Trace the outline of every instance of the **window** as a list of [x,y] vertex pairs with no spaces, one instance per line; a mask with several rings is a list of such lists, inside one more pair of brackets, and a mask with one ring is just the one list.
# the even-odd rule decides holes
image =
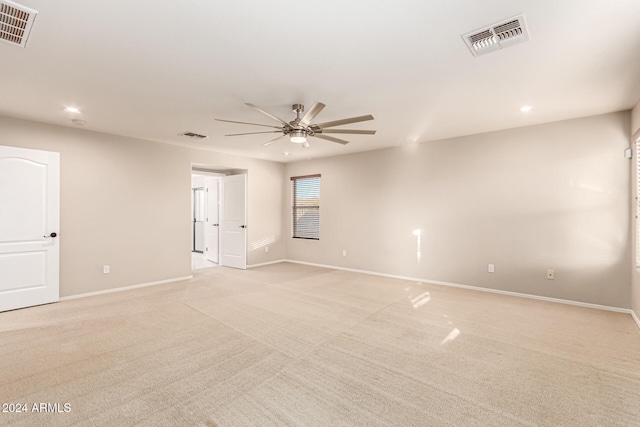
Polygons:
[[294,177],[291,178],[292,184],[292,237],[297,238],[312,239],[319,240],[319,228],[320,224],[319,219],[320,189],[320,175],[308,175],[310,176]]

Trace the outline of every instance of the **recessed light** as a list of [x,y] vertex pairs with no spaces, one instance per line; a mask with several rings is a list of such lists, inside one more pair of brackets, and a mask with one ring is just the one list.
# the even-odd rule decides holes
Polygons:
[[523,112],[529,112],[534,108],[531,106],[524,106],[520,108],[520,111]]
[[283,152],[283,155],[288,156],[292,155],[291,154],[290,152]]
[[64,109],[66,112],[75,113],[80,113],[80,110],[78,108],[74,107],[67,107]]

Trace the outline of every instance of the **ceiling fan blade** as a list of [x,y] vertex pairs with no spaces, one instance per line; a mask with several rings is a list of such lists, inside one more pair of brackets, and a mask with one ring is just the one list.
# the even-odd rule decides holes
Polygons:
[[267,146],[280,139],[288,135],[282,135],[278,137],[263,144],[261,145],[263,146]]
[[299,122],[305,126],[308,126],[311,122],[322,110],[325,106],[325,104],[318,102],[316,102],[306,113]]
[[224,135],[227,136],[233,136],[250,135],[257,134],[276,133],[280,133],[283,131],[279,130],[277,131],[272,131],[254,132],[242,133],[230,134]]
[[279,122],[286,127],[291,127],[290,124],[279,118],[271,114],[266,111],[261,109],[253,104],[249,103],[245,103],[245,105],[246,105],[271,118]]
[[319,132],[323,134],[329,133],[340,134],[356,134],[371,135],[375,135],[376,131],[374,130],[359,130],[337,129],[321,129]]
[[372,115],[364,115],[366,116],[361,116],[345,119],[312,125],[312,128],[320,128],[322,129],[337,126],[370,120],[374,119]]
[[253,125],[257,126],[270,127],[272,128],[281,129],[281,128],[277,126],[260,124],[255,123],[243,122],[239,121],[235,121],[220,119],[215,119],[213,120],[224,122],[234,123],[241,124]]
[[315,134],[314,137],[321,139],[327,140],[333,142],[339,143],[345,145],[349,143],[349,142],[344,140],[328,136],[325,135]]

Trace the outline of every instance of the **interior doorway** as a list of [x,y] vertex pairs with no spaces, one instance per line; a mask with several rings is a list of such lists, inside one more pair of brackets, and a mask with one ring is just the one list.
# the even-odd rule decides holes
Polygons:
[[191,199],[191,248],[192,270],[213,267],[218,265],[246,269],[246,170],[199,166],[193,165],[192,170]]
[[217,217],[218,213],[217,192],[209,194],[209,186],[217,186],[217,181],[222,174],[192,170],[191,191],[191,250],[192,270],[218,266],[218,261],[217,257],[210,259],[209,253],[211,248],[215,252],[217,252],[218,240],[212,241],[207,235],[209,231],[209,217]]

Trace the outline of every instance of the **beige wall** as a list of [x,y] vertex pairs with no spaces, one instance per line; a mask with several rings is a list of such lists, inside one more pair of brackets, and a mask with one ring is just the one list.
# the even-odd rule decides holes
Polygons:
[[[635,258],[636,260],[635,245],[631,245],[634,246],[632,261],[632,308],[639,319],[640,317],[640,270],[636,267]],[[632,110],[631,127],[631,135],[633,135],[640,130],[640,100]],[[635,196],[637,192],[636,186],[637,182],[636,169],[634,166],[631,173],[631,181],[632,185],[631,200],[635,200]],[[635,202],[632,207],[632,213],[631,218],[638,214]],[[638,157],[640,154],[634,147],[634,162],[638,161]],[[632,221],[633,227],[633,234],[635,237],[635,221]]]
[[[624,308],[630,308],[630,283],[629,176],[631,162],[623,157],[623,151],[628,145],[629,111],[592,117],[401,147],[323,159],[298,162],[287,165],[285,177],[321,173],[321,236],[319,241],[288,238],[286,252],[289,259],[455,283]],[[555,269],[555,281],[545,280],[546,269]],[[487,273],[488,263],[495,264],[495,273]],[[421,229],[420,244],[414,233]]]
[[[640,276],[633,267],[628,216],[631,164],[621,153],[628,144],[629,128],[640,128],[640,107],[635,107],[632,125],[629,113],[625,112],[390,149],[282,165],[275,163],[21,120],[0,117],[0,144],[61,152],[61,297],[190,275],[190,184],[192,164],[248,170],[248,264],[258,264],[283,258],[484,287],[627,308],[633,303],[637,314],[640,310]],[[322,173],[321,241],[289,239],[289,176]],[[547,282],[544,277],[546,269],[556,270],[556,280]],[[112,274],[102,275],[102,266],[109,263]],[[488,263],[495,263],[496,273],[486,273]],[[418,256],[418,243],[413,231],[422,231]],[[629,287],[633,275],[633,298]]]
[[[187,276],[191,274],[190,250],[191,246],[190,194],[192,164],[220,166],[248,170],[248,264],[255,264],[285,258],[282,228],[283,184],[283,164],[233,156],[70,128],[0,117],[0,145],[13,146],[61,152],[61,219],[60,234],[61,256],[60,289],[61,297]],[[271,241],[269,253],[265,253],[260,242]],[[111,265],[111,274],[102,275],[102,265]]]

